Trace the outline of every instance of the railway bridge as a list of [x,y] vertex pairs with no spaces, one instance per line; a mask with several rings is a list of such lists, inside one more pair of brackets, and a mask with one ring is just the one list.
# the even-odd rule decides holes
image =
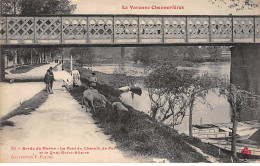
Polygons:
[[[121,47],[162,45],[160,46],[196,46],[205,45],[228,46],[232,46],[231,53],[231,81],[238,83],[245,89],[252,89],[256,94],[260,94],[260,31],[260,16],[244,15],[246,16],[218,15],[124,15],[57,15],[25,16],[5,15],[0,18],[0,43],[1,47],[43,47],[47,46],[60,47],[75,47],[79,46],[94,47],[108,47],[121,46]],[[1,79],[4,80],[4,63],[3,56],[1,56]]]

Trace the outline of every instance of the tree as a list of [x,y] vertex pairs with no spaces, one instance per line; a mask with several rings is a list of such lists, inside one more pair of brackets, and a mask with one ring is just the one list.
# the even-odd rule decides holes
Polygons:
[[70,55],[72,55],[76,61],[77,62],[82,65],[87,64],[93,65],[92,64],[93,60],[95,56],[94,52],[92,48],[84,47],[78,47],[80,48],[75,48],[71,50]]
[[185,60],[193,62],[202,62],[203,60],[201,52],[201,49],[199,47],[195,47],[190,46],[183,48],[182,51],[186,56]]
[[14,57],[13,57],[12,53],[12,49],[2,48],[1,51],[1,55],[7,56],[8,61],[12,61]]
[[170,62],[178,60],[182,60],[194,62],[201,62],[204,60],[202,56],[202,54],[209,54],[215,57],[219,57],[221,49],[220,47],[212,47],[214,51],[213,53],[211,50],[205,49],[208,48],[204,46],[200,47],[190,46],[184,46],[166,47],[162,47],[158,46],[159,47],[157,47],[135,48],[134,50],[133,59],[135,62],[140,61],[144,64],[148,64],[165,61]]
[[172,124],[177,125],[181,123],[188,109],[190,113],[189,129],[189,135],[192,136],[192,115],[195,102],[201,102],[206,105],[210,107],[210,106],[206,99],[206,95],[209,91],[217,86],[215,77],[205,74],[201,76],[194,76],[194,72],[188,71],[178,71],[175,65],[165,65],[158,67],[152,71],[146,79],[145,83],[148,88],[149,96],[151,104],[151,116],[157,119],[162,122],[172,117],[173,119]]
[[236,159],[237,159],[236,150],[236,136],[237,126],[239,119],[239,113],[243,110],[248,111],[252,111],[259,112],[260,102],[260,96],[258,96],[249,91],[241,90],[237,85],[227,82],[222,82],[221,86],[220,87],[220,94],[224,96],[230,104],[232,114],[231,119],[233,124],[232,129],[232,139],[231,148],[232,156]]
[[6,0],[1,0],[1,15],[6,14],[15,14],[16,10],[17,6],[16,8],[16,1]]
[[215,91],[215,89],[219,87],[221,80],[218,76],[212,75],[205,73],[205,74],[198,76],[192,77],[189,83],[189,87],[185,89],[183,93],[187,96],[185,100],[186,100],[186,103],[188,103],[189,113],[189,136],[192,136],[192,120],[195,102],[199,102],[207,106],[208,108],[213,109],[208,101],[207,102],[206,96],[209,92],[210,91]]
[[134,49],[133,59],[135,62],[139,61],[143,63],[144,64],[148,64],[153,63],[156,55],[156,50],[153,48],[149,47],[143,48],[145,47],[138,47]]
[[76,8],[76,4],[72,4],[70,0],[15,0],[9,1],[11,0],[2,0],[1,3],[2,14],[8,14],[27,15],[35,15],[48,14],[52,15],[57,14],[70,14],[74,12]]
[[235,9],[236,12],[242,11],[246,9],[251,9],[258,8],[259,6],[259,0],[208,0],[208,2],[212,3],[214,5],[218,5],[218,7],[224,7],[228,9]]
[[[232,156],[237,160],[236,151],[236,136],[237,126],[239,119],[239,115],[241,111],[253,111],[259,114],[260,102],[260,96],[255,95],[251,92],[243,90],[238,86],[234,84],[230,83],[230,79],[225,76],[214,76],[206,74],[199,76],[195,76],[189,72],[181,72],[174,68],[174,66],[169,66],[165,65],[157,68],[153,70],[146,80],[146,84],[148,88],[150,100],[151,100],[151,116],[155,118],[160,113],[159,119],[162,123],[166,119],[172,117],[175,124],[180,123],[188,110],[190,114],[189,117],[189,135],[192,136],[192,115],[194,107],[194,103],[197,101],[210,106],[206,99],[206,95],[209,91],[213,90],[214,91],[219,90],[220,96],[224,96],[230,104],[232,114],[231,119],[233,124],[232,129],[232,139],[231,148]],[[181,120],[177,123],[176,118]]]
[[211,109],[212,108],[206,97],[210,91],[216,91],[225,82],[230,81],[225,77],[220,77],[216,75],[210,75],[206,73],[202,75],[195,75],[195,72],[189,71],[178,71],[174,65],[167,65],[163,64],[163,65],[156,68],[152,71],[146,79],[145,83],[148,88],[149,96],[151,104],[151,109],[150,113],[152,117],[162,122],[170,118],[174,118],[173,119],[172,125],[177,125],[181,123],[188,110],[189,112],[189,136],[192,136],[192,119],[194,108],[195,103],[199,102],[205,105]]
[[183,99],[184,96],[181,96],[182,86],[185,86],[185,76],[189,77],[187,75],[183,76],[173,65],[163,65],[158,67],[151,72],[148,76],[145,81],[147,88],[148,86],[148,91],[151,104],[150,116],[154,118],[161,122],[163,122],[172,117],[172,121],[171,125],[173,126],[180,124],[185,115],[185,110],[187,106]]
[[[71,14],[75,11],[76,7],[76,5],[71,3],[71,0],[2,0],[0,1],[1,5],[1,14],[6,14],[27,15],[37,15],[46,14],[50,15],[61,14]],[[50,55],[53,56],[61,52],[61,49],[57,48],[53,48],[49,47],[50,48],[34,48],[32,52],[37,63],[41,61],[42,57],[46,57],[47,50],[51,51],[50,52]],[[18,57],[21,61],[22,60],[29,54],[28,51],[32,51],[24,48],[20,48],[22,49],[17,49],[13,52],[13,56],[16,56],[17,51],[18,53]]]
[[211,56],[211,58],[213,58],[216,62],[217,59],[221,57],[221,47],[212,46],[208,46],[210,47],[207,47],[208,52]]
[[70,0],[20,0],[19,2],[20,10],[20,14],[26,15],[37,14],[69,14],[73,13],[76,8],[76,5],[71,4]]

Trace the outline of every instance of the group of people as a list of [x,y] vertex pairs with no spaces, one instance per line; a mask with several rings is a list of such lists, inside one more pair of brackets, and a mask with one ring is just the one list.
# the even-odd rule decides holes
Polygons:
[[[53,69],[51,66],[47,71],[44,77],[44,81],[46,85],[46,89],[48,93],[53,94],[53,89],[52,91],[54,79]],[[81,84],[80,78],[80,74],[78,70],[75,67],[73,71],[72,69],[71,75],[73,79],[73,84],[74,88],[76,86],[80,86]],[[97,78],[94,71],[93,73],[92,71],[92,76],[90,78],[90,87],[96,89],[97,83]]]

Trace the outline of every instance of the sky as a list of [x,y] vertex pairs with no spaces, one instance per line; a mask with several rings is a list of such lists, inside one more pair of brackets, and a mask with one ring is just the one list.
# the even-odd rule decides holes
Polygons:
[[[228,15],[231,13],[234,15],[260,15],[260,8],[256,8],[251,10],[247,9],[237,12],[228,8],[230,0],[224,0],[227,3],[225,4],[222,2],[223,0],[217,0],[218,2],[214,4],[210,3],[209,0],[70,0],[75,4],[77,4],[77,8],[74,14],[139,14],[170,15]],[[184,9],[173,10],[161,9],[157,10],[153,9],[141,10],[134,9],[130,9],[130,5],[137,6],[150,6],[154,5],[161,6],[170,6],[174,5],[179,6],[184,6]],[[260,4],[260,0],[250,0]],[[127,6],[129,9],[122,9],[122,6]],[[216,0],[211,0],[214,1]],[[239,0],[242,1],[244,0]]]

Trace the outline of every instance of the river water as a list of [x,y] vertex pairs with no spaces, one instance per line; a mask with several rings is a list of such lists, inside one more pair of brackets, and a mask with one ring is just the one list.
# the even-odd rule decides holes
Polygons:
[[[209,92],[207,96],[207,100],[210,104],[213,109],[211,109],[201,103],[197,102],[194,109],[193,118],[193,124],[203,124],[222,123],[226,123],[230,122],[230,116],[229,105],[227,101],[213,92]],[[142,111],[149,114],[150,106],[150,102],[147,90],[142,80],[134,84],[142,88],[142,96],[134,95],[129,92],[121,94],[121,100],[126,104],[131,106],[137,110]],[[131,63],[122,65],[114,64],[109,64],[91,67],[95,71],[103,72],[107,74],[118,73],[120,67],[120,71],[127,75],[138,76],[143,75],[147,75],[147,71],[144,66],[138,65]],[[224,75],[230,75],[230,62],[208,62],[199,64],[194,67],[178,67],[178,69],[194,70],[198,74],[206,73]],[[188,129],[188,112],[183,120],[181,124],[174,127],[180,132],[184,132],[187,133]]]

